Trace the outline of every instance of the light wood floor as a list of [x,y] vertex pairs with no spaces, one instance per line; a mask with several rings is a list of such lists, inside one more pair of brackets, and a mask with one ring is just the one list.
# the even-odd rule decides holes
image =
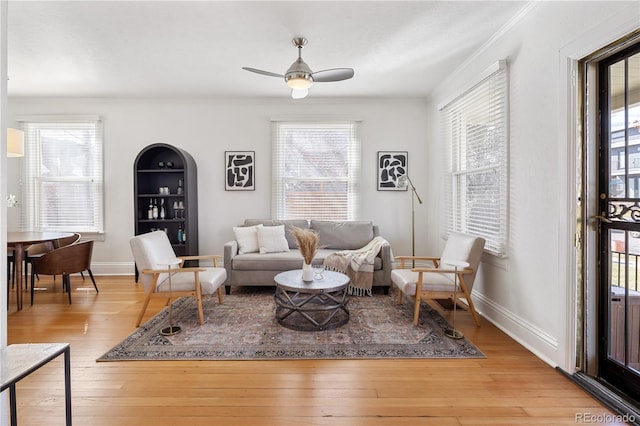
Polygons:
[[[283,425],[413,426],[426,425],[515,425],[520,424],[575,425],[578,414],[601,415],[612,413],[560,373],[540,360],[486,321],[477,329],[466,311],[457,316],[457,327],[487,355],[486,359],[452,360],[237,361],[127,362],[95,363],[97,358],[132,332],[143,296],[141,285],[133,283],[133,277],[96,277],[100,291],[97,295],[89,282],[73,276],[73,304],[69,306],[58,279],[54,292],[49,278],[43,277],[39,285],[50,289],[37,292],[35,304],[30,307],[28,293],[24,294],[25,308],[16,313],[15,294],[11,294],[8,321],[8,343],[49,342],[71,342],[73,420],[75,425]],[[63,363],[60,358],[17,384],[18,416],[20,425],[64,425]],[[160,299],[155,299],[148,309],[145,321],[162,308]]]

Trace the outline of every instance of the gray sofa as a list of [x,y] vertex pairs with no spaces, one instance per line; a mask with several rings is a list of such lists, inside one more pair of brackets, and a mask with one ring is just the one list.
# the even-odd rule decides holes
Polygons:
[[[326,256],[335,252],[348,249],[353,250],[361,248],[371,241],[374,237],[380,235],[378,227],[371,222],[359,221],[338,221],[274,220],[246,219],[242,227],[250,227],[261,224],[266,227],[284,225],[286,242],[289,251],[274,252],[270,253],[250,252],[240,254],[238,240],[228,241],[224,246],[224,266],[227,272],[225,287],[228,295],[234,286],[274,286],[274,276],[284,271],[302,268],[303,260],[294,237],[289,230],[290,225],[302,228],[310,228],[319,233],[319,248],[313,263],[322,263]],[[383,287],[384,294],[388,293],[391,280],[392,260],[391,249],[389,245],[385,245],[375,259],[374,266],[373,287]]]

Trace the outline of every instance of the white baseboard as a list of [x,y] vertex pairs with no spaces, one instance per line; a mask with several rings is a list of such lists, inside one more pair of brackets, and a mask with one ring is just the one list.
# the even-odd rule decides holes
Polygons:
[[92,272],[95,276],[104,275],[134,275],[135,269],[135,262],[91,262],[91,268]]
[[483,317],[539,358],[554,368],[558,366],[557,360],[558,356],[558,343],[557,339],[539,328],[489,299],[478,293],[474,292],[473,299],[476,309]]

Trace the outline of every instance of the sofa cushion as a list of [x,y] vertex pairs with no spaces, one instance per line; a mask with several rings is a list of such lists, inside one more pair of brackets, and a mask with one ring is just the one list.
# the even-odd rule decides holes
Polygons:
[[[267,271],[284,271],[302,268],[303,260],[301,253],[298,249],[293,249],[288,252],[270,253],[265,254],[251,253],[234,256],[231,262],[232,270],[258,271],[260,270]],[[337,251],[332,249],[319,249],[313,261],[314,264],[321,264],[326,256]],[[382,267],[382,259],[377,255],[374,260],[374,270],[380,270]]]
[[267,226],[271,226],[284,225],[285,229],[285,237],[287,240],[290,249],[297,249],[297,243],[295,238],[290,231],[289,226],[295,226],[301,228],[308,228],[308,224],[307,220],[281,220],[259,219],[246,219],[244,222],[244,226],[254,226],[260,224]]
[[278,225],[276,226],[262,226],[257,228],[257,232],[259,247],[259,251],[261,254],[281,252],[289,252],[289,247],[288,242],[285,237],[285,225]]
[[257,228],[264,226],[261,224],[258,225],[245,227],[233,227],[234,234],[237,242],[238,242],[238,253],[241,254],[257,252],[259,251],[259,244],[257,234]]
[[265,254],[251,253],[235,256],[232,261],[232,268],[235,270],[244,270],[248,271],[257,270],[264,270],[281,271],[297,269],[302,269],[303,259],[299,251],[295,249],[288,252],[269,253]]
[[319,247],[324,248],[342,250],[348,249],[352,250],[362,248],[373,239],[374,235],[372,222],[360,221],[346,221],[342,222],[332,221],[324,221],[312,220],[310,228],[318,232],[319,236]]

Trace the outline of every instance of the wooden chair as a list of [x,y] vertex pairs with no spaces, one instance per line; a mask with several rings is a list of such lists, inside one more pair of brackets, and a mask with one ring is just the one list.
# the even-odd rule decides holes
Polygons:
[[[36,274],[49,275],[61,275],[63,278],[63,288],[65,288],[68,294],[69,303],[71,304],[71,295],[70,274],[79,273],[90,269],[93,245],[93,241],[86,241],[69,245],[52,250],[32,260],[31,283],[31,304],[33,305],[34,298],[35,278]],[[92,275],[92,277],[94,287],[97,293],[98,289]]]
[[[54,245],[57,247],[61,247],[79,242],[81,238],[81,233],[74,233],[72,236],[61,238],[55,241]],[[91,269],[87,269],[87,273],[88,272],[94,286],[96,286],[95,280],[93,275]],[[85,278],[84,271],[80,272],[83,281]],[[54,279],[55,281],[55,276]]]
[[[222,286],[226,279],[226,269],[217,266],[217,259],[223,257],[214,255],[204,256],[183,256],[177,258],[165,231],[154,231],[131,238],[130,243],[135,262],[140,275],[140,279],[145,289],[146,297],[135,326],[139,327],[152,295],[161,295],[168,298],[167,305],[171,303],[171,299],[175,296],[196,296],[200,324],[204,324],[204,316],[202,306],[202,295],[210,295],[218,292],[218,302],[222,304],[223,292]],[[213,267],[182,267],[185,260],[209,260],[213,263]],[[180,260],[179,265],[168,270],[168,264],[173,263],[176,259]],[[171,271],[171,289],[169,285],[169,271]]]
[[48,242],[33,244],[25,249],[24,258],[24,264],[25,288],[28,288],[29,265],[32,265],[33,260],[40,257],[51,250],[55,249],[54,241],[46,241]]
[[79,242],[81,238],[81,234],[77,233],[74,233],[74,234],[68,237],[57,239],[54,244],[57,247],[61,247],[65,246]]
[[[398,304],[402,303],[403,293],[414,299],[414,314],[413,323],[417,326],[421,299],[438,308],[433,299],[450,299],[453,303],[457,303],[459,299],[465,299],[473,316],[477,326],[480,326],[480,318],[474,307],[471,295],[473,285],[484,248],[485,240],[479,237],[460,233],[451,233],[440,257],[410,256],[395,256],[401,263],[399,269],[394,269],[391,273],[391,281],[399,288],[398,297]],[[470,267],[457,270],[457,280],[459,288],[454,297],[454,283],[456,270],[445,263],[447,260],[468,262]],[[412,260],[431,261],[434,267],[411,267]]]

